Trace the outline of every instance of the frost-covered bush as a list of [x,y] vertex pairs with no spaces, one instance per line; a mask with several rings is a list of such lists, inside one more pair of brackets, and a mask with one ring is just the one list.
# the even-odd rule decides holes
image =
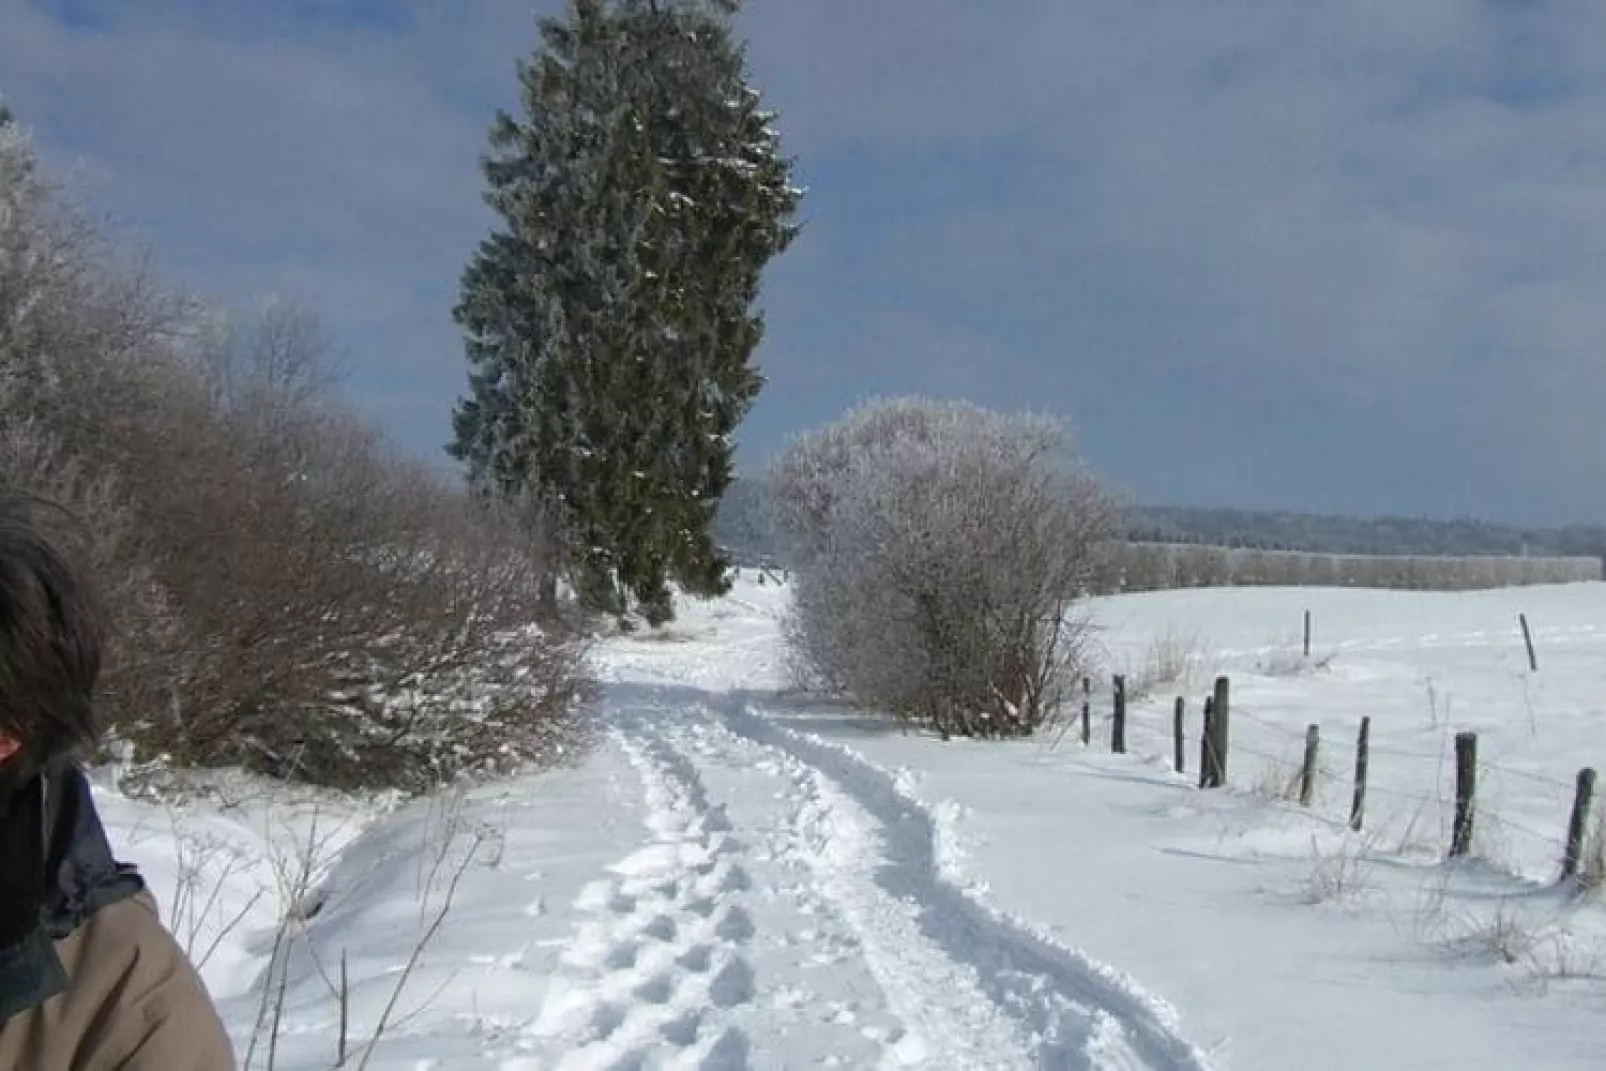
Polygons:
[[903,399],[866,404],[834,425],[794,441],[770,470],[769,488],[778,530],[791,543],[795,594],[787,631],[794,658],[814,683],[946,734],[994,737],[1028,735],[1055,715],[1062,685],[1080,654],[1082,629],[1072,610],[1099,568],[1098,549],[1116,528],[1114,504],[1070,455],[1065,427],[1053,418],[996,413],[969,404]]

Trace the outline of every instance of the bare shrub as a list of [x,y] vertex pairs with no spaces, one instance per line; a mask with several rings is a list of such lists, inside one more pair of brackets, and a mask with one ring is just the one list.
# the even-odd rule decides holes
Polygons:
[[334,343],[323,323],[306,308],[278,299],[272,299],[255,316],[243,319],[216,316],[205,319],[198,330],[192,359],[214,401],[227,410],[241,410],[257,400],[276,399],[277,407],[290,410],[327,401],[328,392],[339,383],[343,369],[336,356]]
[[1301,773],[1301,765],[1299,761],[1266,759],[1262,763],[1255,779],[1250,786],[1250,793],[1259,798],[1275,802],[1290,802],[1298,798]]
[[204,968],[224,942],[240,927],[268,891],[261,887],[242,897],[243,902],[237,907],[229,903],[231,889],[248,863],[223,837],[187,828],[181,824],[176,807],[168,803],[167,810],[177,870],[172,902],[167,906],[166,917],[168,928],[198,968]]
[[1255,672],[1266,677],[1294,677],[1326,671],[1330,668],[1336,653],[1304,655],[1301,641],[1298,637],[1269,645],[1262,650],[1254,665]]
[[1191,691],[1202,681],[1205,670],[1205,645],[1197,633],[1182,633],[1173,625],[1168,625],[1166,629],[1152,638],[1140,664],[1127,672],[1128,699],[1135,701],[1152,696],[1162,687],[1173,686],[1180,692]]
[[1428,870],[1428,875],[1418,887],[1412,911],[1413,931],[1418,938],[1437,937],[1442,933],[1447,921],[1449,902],[1455,870],[1450,867],[1439,865]]
[[114,246],[75,203],[39,170],[30,141],[15,123],[0,125],[0,485],[51,501],[62,508],[45,522],[99,583],[112,627],[100,687],[103,708],[110,711],[155,709],[170,700],[175,682],[184,677],[185,646],[178,614],[156,576],[157,550],[141,527],[137,482],[154,461],[149,451],[136,449],[131,429],[167,424],[169,411],[155,406],[147,386],[166,375],[163,351],[187,306],[159,292],[141,260]]
[[345,415],[267,393],[232,411],[221,429],[221,444],[201,479],[192,479],[181,503],[191,553],[171,555],[163,577],[196,637],[207,636],[201,665],[188,683],[184,704],[129,729],[136,742],[170,752],[182,763],[225,763],[339,787],[380,784],[422,788],[466,768],[552,756],[555,749],[574,742],[569,714],[582,693],[580,642],[553,620],[538,626],[540,588],[546,569],[538,549],[510,517],[467,497],[391,454],[370,430]]
[[1098,547],[1115,527],[1112,501],[1068,455],[1063,425],[1049,418],[998,414],[968,405],[913,399],[868,404],[831,427],[798,440],[781,456],[770,476],[777,523],[797,551],[793,606],[786,630],[792,648],[817,683],[943,733],[987,737],[1028,735],[1055,715],[1067,675],[1081,659],[1085,629],[1074,608],[1095,577]]
[[581,740],[573,713],[586,688],[580,641],[550,610],[551,570],[543,547],[519,518],[479,502],[397,453],[332,399],[330,341],[310,313],[277,303],[255,319],[229,325],[160,290],[140,259],[128,256],[39,173],[26,139],[10,125],[0,131],[0,481],[62,504],[63,529],[104,590],[114,624],[102,702],[116,732],[142,755],[183,764],[225,764],[342,787],[382,785],[422,788],[462,771],[559,756]]
[[1490,912],[1482,902],[1469,909],[1448,909],[1450,871],[1447,867],[1434,896],[1427,932],[1446,955],[1517,968],[1528,978],[1543,987],[1554,981],[1579,980],[1599,981],[1603,976],[1606,951],[1598,936],[1569,925],[1567,915],[1547,910],[1543,901],[1533,902],[1519,895],[1500,897]]
[[1375,878],[1363,845],[1344,843],[1331,851],[1323,852],[1313,836],[1312,845],[1314,864],[1305,881],[1305,896],[1307,903],[1314,905],[1327,903],[1348,904],[1362,899],[1375,889]]
[[418,843],[398,846],[416,868],[412,897],[416,915],[409,923],[400,900],[387,910],[405,941],[405,959],[387,969],[354,978],[348,970],[348,948],[336,940],[345,932],[337,921],[329,931],[321,927],[331,916],[361,905],[376,892],[363,875],[342,869],[343,853],[333,845],[340,830],[329,830],[316,809],[308,826],[293,840],[271,842],[269,852],[280,910],[271,941],[266,943],[267,963],[255,983],[255,1013],[241,1058],[242,1069],[279,1067],[284,1041],[304,1041],[291,1026],[292,1018],[315,1018],[334,1028],[330,1066],[364,1068],[372,1065],[378,1049],[429,1009],[457,976],[454,970],[426,992],[412,985],[454,910],[462,884],[471,872],[501,867],[506,829],[475,818],[460,786],[430,796]]
[[1501,900],[1492,915],[1485,917],[1466,916],[1456,930],[1456,934],[1444,942],[1447,950],[1463,955],[1486,959],[1508,965],[1532,966],[1544,932],[1533,925],[1507,901]]

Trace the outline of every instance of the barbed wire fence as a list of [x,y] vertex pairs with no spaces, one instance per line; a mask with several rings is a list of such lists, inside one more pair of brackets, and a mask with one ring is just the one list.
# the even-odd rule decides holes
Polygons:
[[[1225,789],[1274,798],[1356,832],[1381,836],[1380,803],[1387,804],[1394,825],[1388,838],[1402,851],[1476,857],[1527,879],[1584,880],[1583,864],[1593,839],[1603,835],[1594,813],[1595,768],[1583,766],[1571,782],[1507,764],[1481,747],[1479,733],[1434,722],[1441,741],[1434,749],[1396,745],[1380,735],[1371,718],[1363,716],[1355,734],[1336,739],[1317,721],[1300,730],[1254,706],[1231,701],[1231,677],[1217,677],[1213,691],[1202,700],[1182,694],[1172,702],[1130,702],[1125,675],[1117,674],[1095,695],[1091,677],[1082,680],[1079,738],[1084,746],[1126,753],[1131,740],[1169,737],[1172,745],[1164,754],[1152,749],[1147,758],[1165,761],[1177,773],[1193,775],[1202,791]],[[1432,769],[1431,790],[1396,787],[1401,774],[1423,784],[1425,769]],[[1522,785],[1521,819],[1509,812],[1510,784]],[[1542,810],[1557,817],[1542,829],[1531,816]],[[1110,703],[1095,721],[1092,707],[1107,695]],[[1254,734],[1228,730],[1253,725]]]

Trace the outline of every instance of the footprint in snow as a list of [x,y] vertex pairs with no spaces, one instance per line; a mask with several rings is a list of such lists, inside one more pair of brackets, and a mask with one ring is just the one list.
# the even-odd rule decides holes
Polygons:
[[751,1046],[746,1034],[734,1028],[727,1028],[715,1041],[708,1051],[697,1064],[698,1071],[748,1071]]
[[722,803],[715,806],[710,807],[704,821],[704,828],[711,832],[731,832],[733,826],[728,816],[727,804]]
[[633,942],[625,942],[616,946],[609,951],[604,961],[607,968],[614,971],[628,970],[636,966],[639,954],[639,946]]
[[610,1002],[605,1002],[596,1009],[591,1020],[594,1039],[600,1041],[609,1039],[623,1024],[626,1018],[626,1009]]
[[670,1044],[683,1048],[690,1047],[697,1042],[701,1026],[702,1016],[698,1010],[690,1010],[670,1020],[659,1027],[659,1033]]
[[712,958],[712,948],[705,944],[698,944],[691,947],[677,957],[676,962],[682,968],[690,972],[699,974],[707,972],[711,968]]
[[756,993],[752,967],[743,958],[733,957],[725,962],[711,979],[709,986],[709,999],[716,1007],[727,1009],[750,1002]]
[[750,914],[744,909],[738,906],[730,906],[715,925],[715,933],[721,939],[734,944],[742,944],[751,939],[756,933],[756,928]]
[[651,919],[640,931],[643,935],[665,943],[670,943],[675,941],[678,934],[678,927],[673,918],[665,914],[660,914]]
[[633,992],[634,996],[639,1000],[645,1003],[655,1005],[664,1005],[669,1003],[674,993],[673,979],[668,974],[660,974],[639,985]]
[[736,892],[745,891],[751,888],[751,880],[746,870],[739,865],[730,865],[718,878],[718,890],[724,892]]

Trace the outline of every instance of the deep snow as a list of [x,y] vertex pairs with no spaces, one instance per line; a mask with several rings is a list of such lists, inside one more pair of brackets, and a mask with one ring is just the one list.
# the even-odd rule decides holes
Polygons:
[[[119,849],[142,865],[219,998],[242,1055],[267,1068],[273,1007],[283,1003],[271,1057],[278,1068],[328,1068],[336,1056],[342,955],[348,975],[351,1067],[382,1017],[387,1027],[370,1066],[401,1068],[1575,1068],[1606,1060],[1606,911],[1553,885],[1573,773],[1606,752],[1605,585],[1444,595],[1344,591],[1226,590],[1122,596],[1094,606],[1105,667],[1145,685],[1161,661],[1187,666],[1183,681],[1158,684],[1133,707],[1129,756],[1108,756],[1108,688],[1094,695],[1094,747],[1064,738],[1007,744],[943,743],[788,693],[778,626],[786,593],[747,574],[729,598],[688,606],[667,636],[614,638],[598,654],[607,729],[597,750],[575,766],[405,805],[267,790],[249,779],[219,775],[230,801],[158,806],[121,797],[104,774],[101,801]],[[1203,795],[1169,770],[1171,697],[1186,695],[1191,719],[1217,671],[1234,679],[1232,789]],[[1478,859],[1447,866],[1448,740],[1475,728],[1483,751]],[[1373,792],[1365,834],[1347,832],[1349,750],[1360,715],[1373,716]],[[1319,799],[1310,812],[1280,798],[1308,723],[1321,723],[1327,744]],[[297,899],[305,919],[272,970],[278,918]],[[1541,669],[1530,674],[1515,623],[1520,610],[1535,622]],[[1297,657],[1303,610],[1315,612],[1315,659]]]

